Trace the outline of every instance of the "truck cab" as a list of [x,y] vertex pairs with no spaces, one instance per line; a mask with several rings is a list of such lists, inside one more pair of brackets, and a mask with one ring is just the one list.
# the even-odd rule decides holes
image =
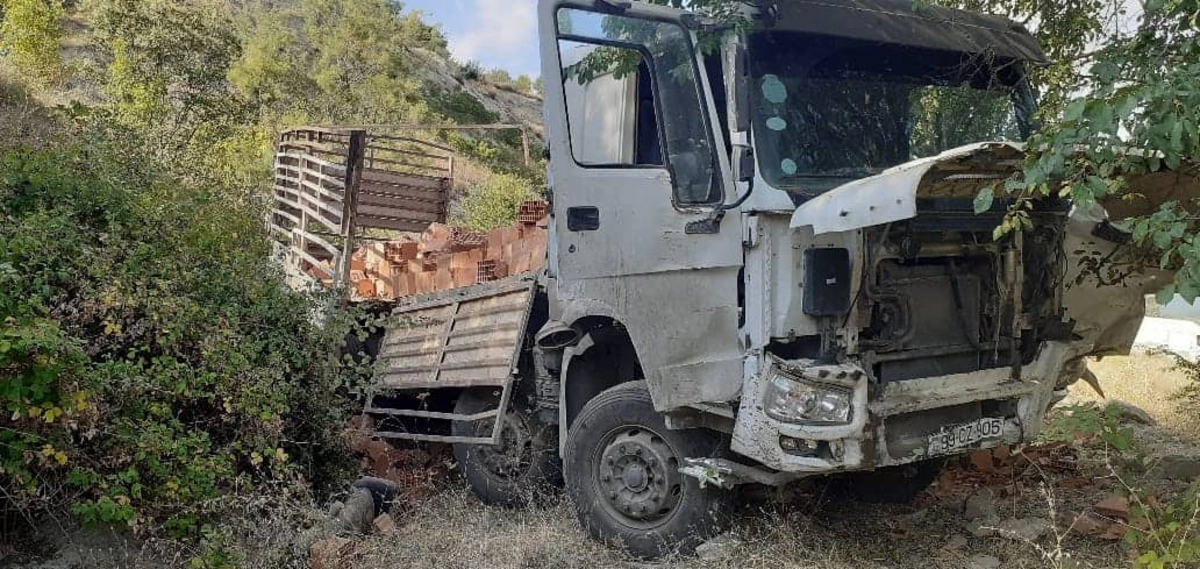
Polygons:
[[[1150,278],[1119,290],[1120,317],[1071,308],[1097,292],[1068,253],[1119,247],[1094,231],[1104,217],[1082,221],[1065,199],[1021,200],[1004,192],[1005,182],[1019,174],[1037,105],[1026,70],[1046,60],[1033,36],[1008,19],[892,0],[752,2],[735,24],[664,7],[619,0],[541,0],[539,7],[552,209],[550,258],[545,278],[549,316],[536,345],[560,395],[556,418],[566,483],[581,520],[598,539],[616,539],[645,556],[692,546],[719,526],[722,490],[741,484],[781,485],[817,475],[875,470],[890,477],[862,481],[892,496],[911,496],[932,480],[945,456],[1035,439],[1046,411],[1081,374],[1084,355],[1129,349],[1129,329],[1105,336],[1115,322],[1140,321],[1141,294],[1163,283]],[[1021,226],[1007,233],[995,231],[1019,202]]]

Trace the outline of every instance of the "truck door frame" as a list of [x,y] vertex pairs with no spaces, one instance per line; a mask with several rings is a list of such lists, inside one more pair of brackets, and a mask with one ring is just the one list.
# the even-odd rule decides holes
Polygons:
[[[686,224],[708,218],[715,208],[737,197],[726,150],[728,133],[722,132],[706,67],[695,36],[682,22],[689,12],[637,2],[627,3],[598,0],[539,0],[539,21],[547,138],[552,158],[550,168],[553,234],[550,253],[555,303],[553,317],[569,324],[599,316],[627,329],[656,408],[662,412],[686,406],[731,401],[741,392],[743,349],[738,340],[738,281],[743,262],[741,216],[731,211],[714,235],[687,234]],[[709,148],[722,196],[709,205],[678,204],[676,186],[680,172],[672,168],[670,150],[663,148],[664,167],[585,166],[577,162],[572,146],[558,25],[559,10],[575,9],[605,17],[620,17],[678,26],[685,35]],[[597,228],[582,231],[568,224],[569,210],[596,210]],[[567,41],[578,41],[579,34],[566,32]],[[660,133],[664,130],[662,114],[658,118]]]

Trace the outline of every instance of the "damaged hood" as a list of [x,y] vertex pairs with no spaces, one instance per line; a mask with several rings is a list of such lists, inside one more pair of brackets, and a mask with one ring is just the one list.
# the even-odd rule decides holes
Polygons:
[[[1004,180],[1020,169],[1023,156],[1023,145],[1004,142],[986,142],[959,147],[934,156],[913,161],[894,167],[874,176],[851,182],[826,192],[800,205],[793,214],[790,224],[792,228],[811,226],[815,235],[860,229],[917,217],[917,197],[959,197],[972,198],[985,186]],[[939,181],[956,182],[939,189]],[[965,184],[964,180],[979,182]]]
[[[1162,204],[1172,200],[1200,215],[1200,165],[1188,164],[1174,170],[1165,170],[1126,179],[1130,192],[1071,210],[1062,249],[1067,260],[1063,304],[1068,319],[1074,321],[1072,349],[1076,356],[1129,353],[1145,313],[1145,295],[1154,293],[1173,281],[1173,272],[1149,267],[1131,274],[1123,268],[1100,269],[1106,260],[1118,259],[1127,251],[1128,235],[1114,228],[1111,223],[1152,213]],[[895,167],[876,175],[840,186],[802,204],[795,210],[790,223],[791,228],[812,227],[814,235],[855,230],[915,218],[919,198],[974,198],[983,188],[1004,180],[1021,169],[1024,152],[1021,144],[991,142],[969,145]]]

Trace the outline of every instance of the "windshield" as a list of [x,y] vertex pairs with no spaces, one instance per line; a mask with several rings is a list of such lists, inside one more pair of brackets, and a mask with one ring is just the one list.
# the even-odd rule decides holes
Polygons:
[[810,196],[903,163],[973,142],[1025,139],[1028,134],[1031,102],[1014,94],[1025,92],[1020,64],[1010,60],[996,61],[957,53],[793,33],[763,32],[750,37],[751,69],[756,87],[752,93],[755,143],[763,177],[776,188]]

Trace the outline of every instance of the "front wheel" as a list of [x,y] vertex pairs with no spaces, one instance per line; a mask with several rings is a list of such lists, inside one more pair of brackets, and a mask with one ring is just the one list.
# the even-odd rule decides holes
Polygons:
[[[543,424],[530,415],[510,407],[500,418],[501,426],[499,441],[496,445],[467,444],[457,443],[453,445],[455,458],[474,493],[486,504],[513,507],[526,505],[552,490],[562,476],[557,449],[557,426]],[[469,415],[476,414],[498,407],[500,394],[486,391],[468,390],[463,392],[455,406],[455,413]],[[493,435],[494,421],[490,418],[472,422],[455,422],[452,427],[453,436],[486,437]]]
[[697,480],[678,472],[685,458],[718,456],[722,449],[721,438],[714,432],[700,429],[668,430],[662,416],[654,409],[644,382],[633,382],[616,386],[600,394],[586,404],[572,425],[567,438],[564,463],[566,486],[578,518],[594,538],[603,541],[618,541],[631,553],[639,557],[654,558],[675,552],[691,554],[695,547],[721,530],[725,519],[726,492],[718,488],[702,488]]

